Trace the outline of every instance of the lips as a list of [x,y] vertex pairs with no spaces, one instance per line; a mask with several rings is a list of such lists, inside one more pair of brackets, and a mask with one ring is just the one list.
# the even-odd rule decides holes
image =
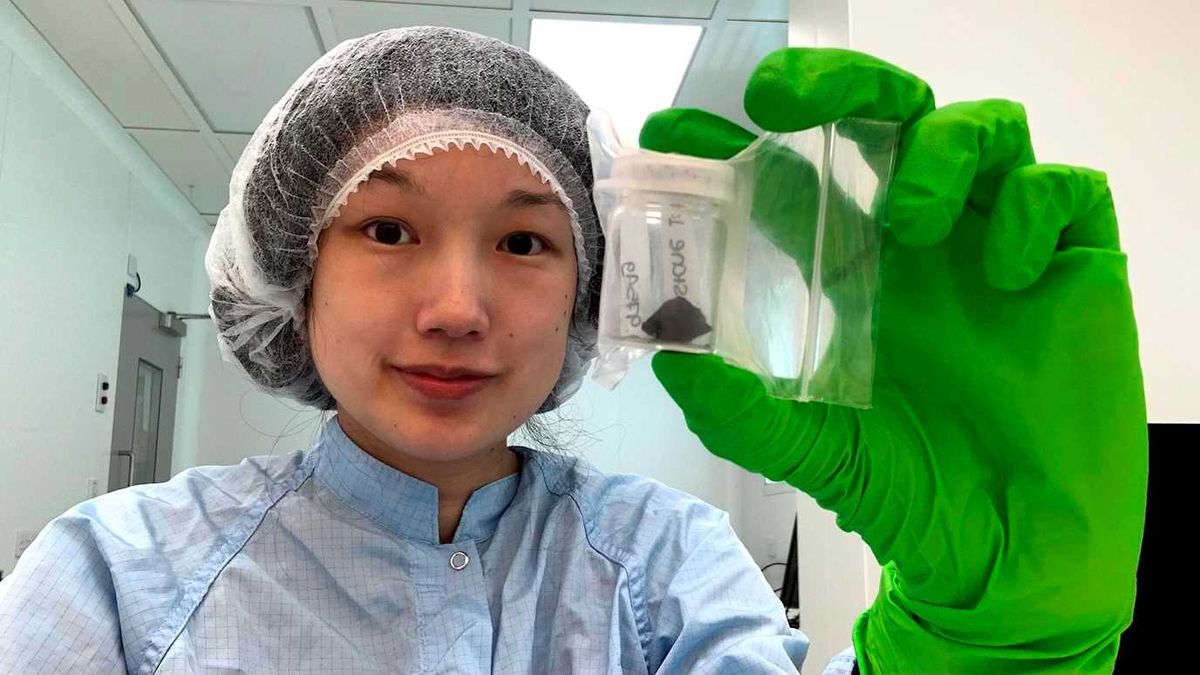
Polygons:
[[484,371],[467,368],[435,365],[414,365],[401,367],[396,369],[403,381],[410,387],[419,393],[429,398],[443,400],[459,400],[464,399],[480,391],[494,380],[495,375]]
[[465,367],[433,364],[421,364],[417,365],[408,365],[400,366],[400,370],[407,372],[429,375],[435,377],[449,380],[463,378],[482,378],[491,377],[493,373],[483,370],[478,370]]

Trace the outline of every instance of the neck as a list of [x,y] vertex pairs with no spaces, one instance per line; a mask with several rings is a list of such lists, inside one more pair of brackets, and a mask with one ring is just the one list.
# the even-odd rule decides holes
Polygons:
[[507,442],[496,443],[466,457],[452,460],[432,460],[414,457],[387,445],[349,415],[339,409],[338,422],[345,434],[359,447],[379,461],[408,475],[437,487],[439,539],[443,544],[451,541],[460,521],[466,502],[475,490],[494,481],[517,472],[520,464],[519,456],[507,447]]

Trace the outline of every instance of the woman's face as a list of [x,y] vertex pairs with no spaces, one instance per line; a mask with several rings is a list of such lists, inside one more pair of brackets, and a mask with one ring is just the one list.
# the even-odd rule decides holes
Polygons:
[[360,186],[318,240],[308,327],[311,349],[321,378],[338,403],[339,411],[392,451],[418,460],[457,460],[494,448],[540,407],[554,386],[563,365],[576,285],[577,266],[569,214],[554,193],[514,159],[486,150],[449,150],[384,168]]

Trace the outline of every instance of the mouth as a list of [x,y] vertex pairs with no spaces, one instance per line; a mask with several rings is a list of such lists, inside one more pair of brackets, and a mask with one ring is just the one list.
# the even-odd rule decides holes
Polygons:
[[480,391],[495,379],[495,374],[472,369],[431,365],[397,366],[396,371],[408,386],[428,398],[443,400],[459,400],[464,399]]

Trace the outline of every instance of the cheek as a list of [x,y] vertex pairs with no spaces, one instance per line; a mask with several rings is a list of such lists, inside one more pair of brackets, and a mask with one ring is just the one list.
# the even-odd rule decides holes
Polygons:
[[307,327],[314,358],[321,370],[342,370],[348,362],[362,363],[362,353],[376,350],[394,334],[396,323],[394,312],[398,310],[396,298],[378,284],[367,283],[345,272],[357,268],[351,264],[341,264],[334,251],[322,261],[314,273]]
[[505,420],[515,426],[535,413],[552,391],[562,372],[570,327],[573,296],[564,294],[560,286],[535,296],[527,287],[522,294],[515,291],[513,297],[521,301],[509,305],[509,311],[494,316],[503,317],[503,324],[496,340],[500,345],[501,361],[511,368],[505,389],[498,391],[499,411]]
[[506,342],[509,348],[509,362],[530,363],[531,370],[537,370],[539,379],[548,379],[551,384],[557,379],[567,347],[567,340],[572,318],[574,296],[559,283],[547,284],[534,293],[528,286],[515,296],[517,300],[506,314],[508,319],[500,337]]

